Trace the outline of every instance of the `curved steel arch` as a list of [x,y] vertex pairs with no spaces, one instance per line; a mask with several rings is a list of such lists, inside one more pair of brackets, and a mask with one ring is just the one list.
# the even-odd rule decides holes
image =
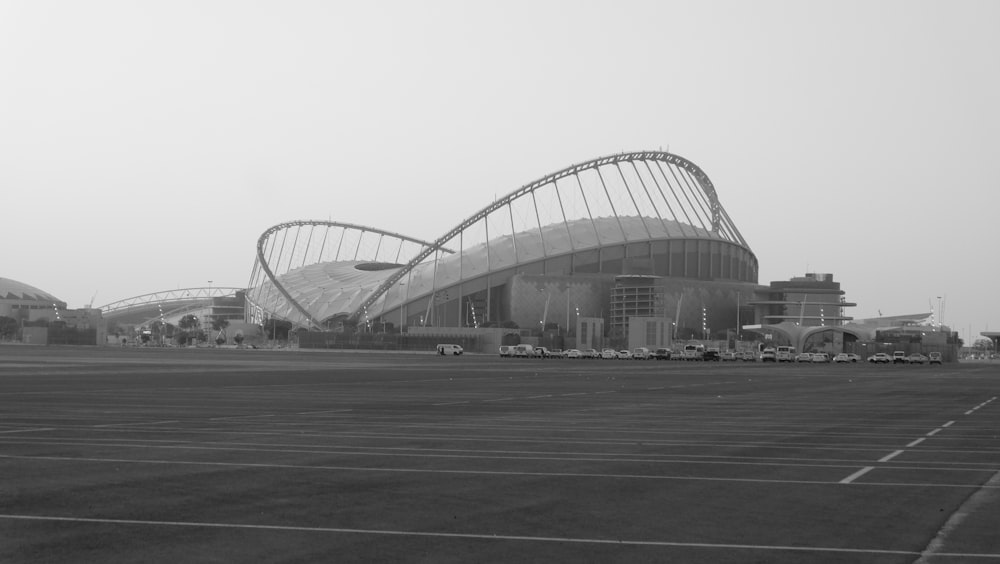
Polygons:
[[[433,243],[377,228],[348,223],[325,220],[297,220],[278,224],[266,230],[259,238],[257,244],[257,262],[265,275],[286,301],[317,329],[322,328],[322,320],[318,320],[309,311],[293,298],[286,288],[279,282],[278,278],[270,267],[264,251],[268,240],[273,234],[288,228],[307,226],[318,226],[335,227],[367,233],[368,232],[391,237],[425,247],[433,245]],[[452,253],[453,251],[440,247],[438,248],[444,252]],[[249,284],[252,288],[253,281]]]
[[245,289],[230,287],[214,287],[201,287],[178,289],[146,294],[112,302],[98,308],[105,314],[111,314],[155,303],[172,303],[202,299],[232,296]]
[[702,169],[689,160],[674,154],[660,151],[643,151],[618,154],[594,159],[567,167],[521,187],[483,208],[440,237],[411,259],[405,266],[394,273],[385,280],[348,316],[349,320],[356,321],[365,310],[371,306],[395,284],[433,253],[443,250],[443,245],[479,221],[500,209],[544,186],[555,183],[559,180],[606,165],[616,165],[623,162],[646,161],[654,161],[680,167],[692,175],[707,198],[711,215],[711,231],[718,234],[724,221],[727,228],[726,237],[732,236],[737,242],[745,247],[750,248],[720,204],[714,185]]

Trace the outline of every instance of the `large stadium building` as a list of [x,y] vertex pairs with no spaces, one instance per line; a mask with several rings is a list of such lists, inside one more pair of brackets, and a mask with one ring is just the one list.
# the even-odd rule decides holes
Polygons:
[[[246,296],[248,321],[282,320],[294,327],[314,331],[408,332],[462,333],[496,327],[517,328],[523,333],[554,331],[569,338],[568,347],[582,333],[603,332],[588,344],[636,342],[628,334],[632,319],[650,319],[640,340],[662,342],[685,332],[684,338],[714,336],[736,327],[740,313],[740,295],[745,300],[759,290],[757,258],[722,205],[711,181],[701,168],[685,158],[665,152],[638,152],[609,156],[574,165],[527,184],[493,201],[431,242],[373,227],[326,221],[296,221],[276,225],[261,234]],[[746,309],[744,322],[752,323],[752,309]]]

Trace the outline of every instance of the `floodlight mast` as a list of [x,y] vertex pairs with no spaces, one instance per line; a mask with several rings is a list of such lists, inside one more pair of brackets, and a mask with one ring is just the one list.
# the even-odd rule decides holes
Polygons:
[[616,165],[623,162],[644,161],[656,161],[682,168],[695,178],[707,198],[711,215],[711,231],[719,234],[724,221],[729,235],[744,246],[748,245],[733,223],[720,205],[714,186],[702,169],[692,162],[680,156],[660,151],[624,153],[595,159],[570,166],[519,188],[483,208],[446,233],[416,255],[409,262],[386,279],[346,318],[351,321],[355,321],[396,283],[446,243],[477,222],[521,197],[531,193],[540,188],[564,178],[607,165]]

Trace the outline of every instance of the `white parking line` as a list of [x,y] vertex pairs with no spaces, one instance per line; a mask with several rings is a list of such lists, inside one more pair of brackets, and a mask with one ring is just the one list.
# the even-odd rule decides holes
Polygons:
[[863,468],[840,481],[841,484],[849,484],[853,482],[853,481],[874,469],[871,465]]
[[16,433],[35,432],[52,431],[56,428],[30,428],[28,429],[16,429],[0,431],[0,434],[11,434]]
[[942,425],[942,428],[946,428],[949,427],[955,423],[955,421],[953,420]]
[[926,440],[924,439],[926,438],[919,438],[906,445],[906,447],[912,447],[917,445]]
[[926,436],[932,436],[940,432],[941,428],[937,428],[927,433]]
[[903,450],[897,450],[878,460],[878,462],[886,462],[899,455],[903,453],[905,451]]
[[[778,552],[892,555],[913,557],[922,556],[923,552],[907,550],[806,546],[763,545],[619,539],[572,537],[554,537],[498,534],[492,533],[463,533],[327,527],[318,527],[210,522],[137,520],[34,515],[0,514],[0,519],[30,521],[113,524],[120,525],[256,530],[369,535],[423,537],[499,541],[566,543],[603,545],[748,550]],[[1000,554],[986,553],[942,553],[934,553],[933,557],[976,558],[998,558]]]
[[457,402],[435,403],[434,406],[448,406],[453,405],[466,404],[471,403],[468,401],[457,401]]
[[179,423],[179,420],[164,420],[166,421],[146,422],[139,421],[133,422],[121,423],[109,424],[95,425],[92,427],[99,428],[107,428],[127,426],[149,425],[153,425],[170,424]]

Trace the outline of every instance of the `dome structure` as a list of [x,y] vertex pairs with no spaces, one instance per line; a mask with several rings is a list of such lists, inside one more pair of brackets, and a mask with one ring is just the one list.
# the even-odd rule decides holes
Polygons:
[[46,309],[66,309],[66,303],[49,293],[27,284],[7,278],[0,278],[0,315],[11,317],[17,310]]
[[636,274],[692,280],[756,284],[758,268],[756,257],[720,203],[713,185],[701,168],[682,157],[661,151],[612,155],[574,165],[530,183],[487,205],[435,240],[424,241],[370,227],[326,221],[296,221],[270,227],[258,240],[256,259],[247,292],[248,320],[258,323],[274,317],[304,328],[323,330],[338,322],[368,323],[391,320],[404,324],[425,323],[433,310],[441,311],[434,323],[438,326],[477,326],[486,322],[500,322],[510,315],[512,277],[524,275],[595,278]]

